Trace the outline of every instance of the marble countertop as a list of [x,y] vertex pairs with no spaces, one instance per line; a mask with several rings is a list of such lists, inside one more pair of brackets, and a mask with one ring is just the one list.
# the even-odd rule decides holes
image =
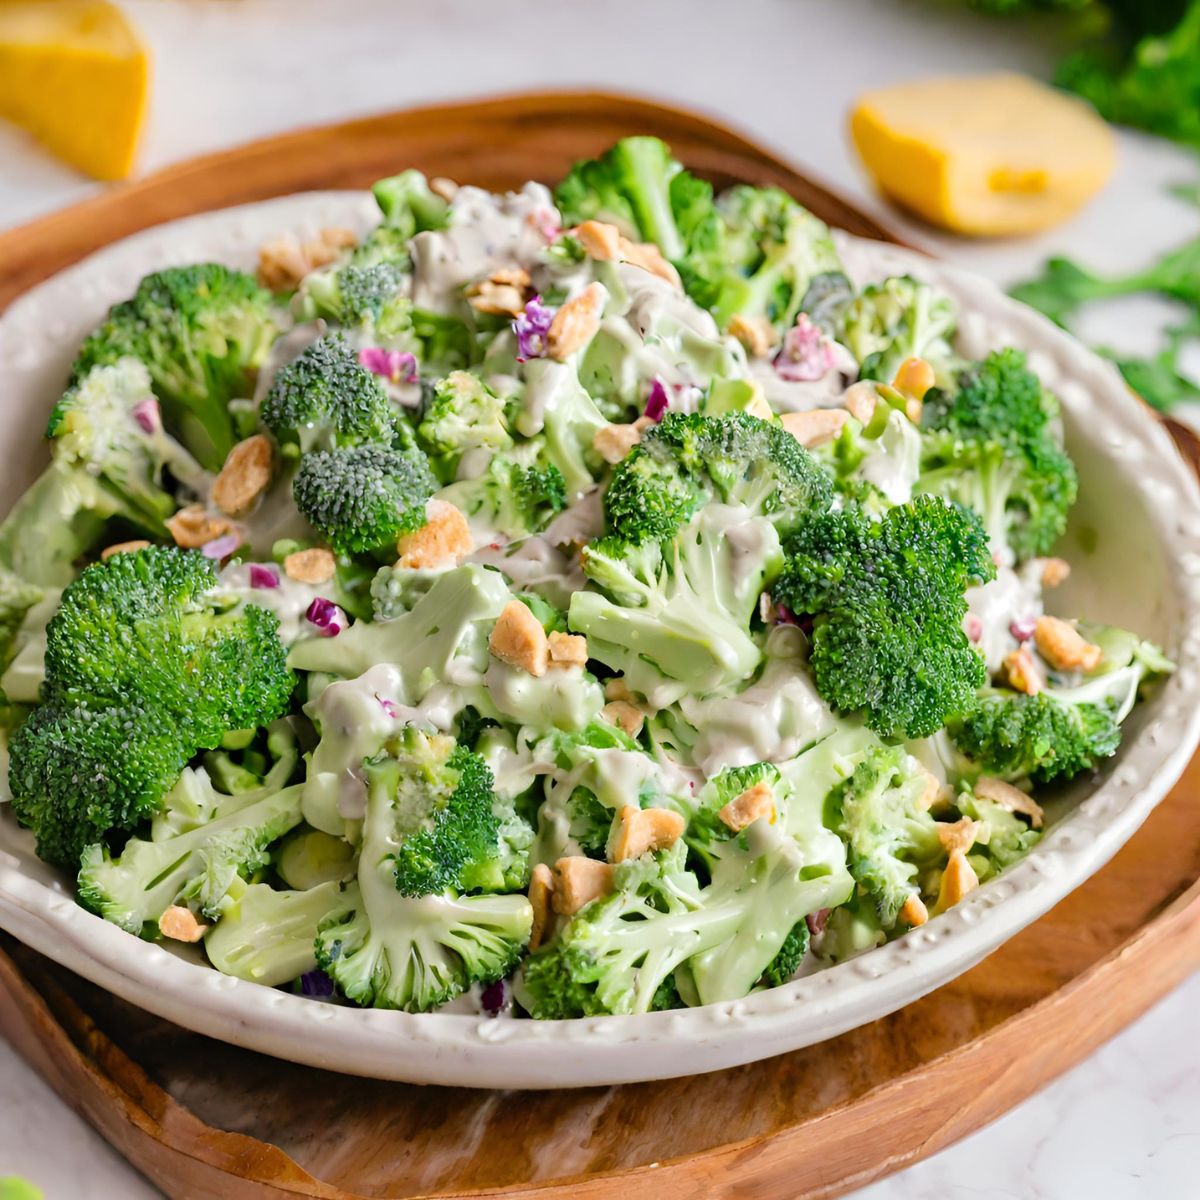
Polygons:
[[[511,0],[506,4],[451,0],[420,4],[399,0],[122,0],[156,51],[155,94],[141,162],[146,169],[285,129],[435,100],[548,86],[621,88],[700,109],[739,127],[876,211],[884,211],[862,178],[843,134],[844,117],[852,96],[864,86],[932,74],[1009,68],[1046,74],[1054,58],[1053,26],[986,20],[927,0]],[[1200,977],[1195,977],[1080,1066],[994,1124],[933,1158],[856,1194],[857,1200],[1077,1200],[1181,1200],[1193,1196],[1200,1159]],[[1006,284],[1030,274],[1048,253],[1068,253],[1102,270],[1129,269],[1197,232],[1200,214],[1165,192],[1168,184],[1197,178],[1196,160],[1151,137],[1122,133],[1118,174],[1101,198],[1068,225],[1031,240],[971,244],[886,216],[912,240]],[[43,1187],[48,1200],[144,1200],[158,1195],[0,1042],[0,1175],[21,1174]],[[85,198],[96,187],[40,152],[22,133],[0,123],[0,229]],[[1131,353],[1152,351],[1165,305],[1141,299],[1088,316],[1083,334]]]

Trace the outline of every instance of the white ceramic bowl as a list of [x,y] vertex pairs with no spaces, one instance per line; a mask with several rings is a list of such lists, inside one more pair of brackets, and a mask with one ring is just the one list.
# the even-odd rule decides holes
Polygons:
[[[1070,449],[1080,470],[1081,494],[1064,546],[1076,569],[1056,600],[1062,611],[1127,626],[1162,643],[1180,666],[1173,679],[1131,717],[1120,752],[1101,774],[1052,806],[1049,832],[1028,857],[929,924],[857,959],[736,1002],[682,1011],[559,1022],[512,1021],[443,1014],[413,1015],[323,1004],[218,974],[193,956],[136,939],[75,905],[68,881],[35,858],[32,841],[6,810],[0,817],[0,925],[33,947],[122,997],[186,1028],[282,1058],[350,1073],[413,1082],[502,1088],[600,1085],[691,1074],[740,1064],[811,1044],[888,1014],[958,975],[1049,909],[1106,862],[1160,801],[1191,756],[1200,728],[1197,683],[1200,660],[1200,492],[1165,431],[1128,393],[1115,371],[1051,324],[970,274],[891,247],[844,238],[847,267],[859,279],[906,271],[944,287],[960,306],[961,345],[972,356],[1005,343],[1025,348],[1040,378],[1062,398]],[[250,267],[260,242],[282,231],[313,232],[324,224],[368,227],[374,206],[360,193],[312,193],[190,218],[152,229],[108,248],[27,294],[0,319],[0,442],[5,448],[0,508],[4,512],[40,468],[38,438],[78,344],[111,303],[128,295],[142,274],[165,265],[211,258]]]

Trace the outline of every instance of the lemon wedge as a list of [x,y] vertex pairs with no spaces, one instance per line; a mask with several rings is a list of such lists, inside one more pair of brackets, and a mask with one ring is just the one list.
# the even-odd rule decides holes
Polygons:
[[98,179],[122,179],[130,173],[146,108],[149,74],[148,52],[118,9],[105,0],[0,0],[0,115],[24,127],[59,157]]
[[850,118],[851,134],[862,160],[880,188],[892,201],[939,226],[966,234],[990,236],[1030,233],[1048,228],[1073,214],[1107,182],[1116,161],[1113,131],[1082,101],[1018,74],[973,77],[931,79],[874,90],[861,96]]

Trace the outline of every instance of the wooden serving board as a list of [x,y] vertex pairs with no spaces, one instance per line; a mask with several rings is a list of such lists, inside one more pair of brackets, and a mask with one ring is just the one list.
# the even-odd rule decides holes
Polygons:
[[[1088,1054],[1200,965],[1200,758],[1136,836],[1104,870],[973,970],[902,1011],[823,1044],[706,1078],[562,1092],[484,1092],[360,1080],[280,1062],[184,1031],[111,996],[10,939],[0,936],[0,1033],[134,1164],[177,1200],[496,1196],[562,1200],[620,1195],[626,1200],[831,1197],[905,1166],[978,1129]],[[635,131],[668,138],[683,161],[722,184],[740,179],[781,184],[828,221],[865,236],[890,237],[876,222],[741,137],[696,116],[626,98],[570,93],[533,95],[407,112],[284,136],[185,164],[0,237],[0,308],[27,287],[113,239],[157,222],[207,209],[305,189],[363,185],[407,165],[496,188],[560,176],[571,160]],[[1171,430],[1193,464],[1200,464],[1200,443],[1177,426]]]

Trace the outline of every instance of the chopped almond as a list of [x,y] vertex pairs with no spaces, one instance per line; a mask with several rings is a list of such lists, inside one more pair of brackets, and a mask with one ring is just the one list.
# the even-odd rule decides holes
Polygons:
[[937,835],[942,846],[948,853],[958,850],[966,854],[979,839],[985,823],[964,817],[953,823],[938,823],[937,828]]
[[765,818],[771,821],[775,820],[776,807],[774,790],[767,782],[759,782],[723,806],[718,812],[717,817],[733,832],[739,832],[757,820]]
[[1014,689],[1029,695],[1036,695],[1044,689],[1045,683],[1042,672],[1028,647],[1024,645],[1008,654],[1003,661],[1003,669],[1008,682]]
[[258,434],[244,440],[233,447],[212,487],[211,499],[226,515],[237,516],[247,511],[270,484],[272,476],[272,448],[270,440],[266,436]]
[[982,776],[975,782],[974,792],[977,797],[990,801],[1011,812],[1029,817],[1033,829],[1041,829],[1044,819],[1044,812],[1040,805],[1030,796],[1013,785],[994,777]]
[[330,550],[317,547],[291,553],[285,557],[282,565],[285,575],[294,581],[312,584],[320,584],[330,581],[334,576],[336,568],[336,559]]
[[820,408],[801,412],[784,413],[780,416],[780,421],[784,429],[806,448],[814,448],[830,441],[836,437],[844,427],[850,415],[845,409],[824,409]]
[[677,270],[665,259],[657,245],[650,243],[634,243],[621,236],[620,245],[620,257],[624,262],[647,271],[676,287],[682,287]]
[[525,304],[525,295],[521,289],[510,284],[495,283],[489,280],[477,285],[468,291],[468,301],[475,310],[484,314],[516,317],[523,312]]
[[607,462],[614,465],[622,461],[640,440],[641,430],[635,422],[630,424],[608,424],[598,429],[593,438],[593,449]]
[[618,831],[612,843],[610,857],[616,863],[640,857],[644,853],[666,849],[675,844],[684,831],[685,821],[681,814],[669,809],[625,807],[620,810]]
[[877,405],[880,401],[874,384],[867,380],[854,385],[848,389],[843,398],[842,407],[863,426],[867,426],[871,421]]
[[[892,386],[905,396],[920,402],[928,391],[935,386],[935,377],[933,367],[925,360],[915,357],[909,357],[901,364],[892,381]],[[919,412],[915,419],[919,419]]]
[[114,544],[105,548],[101,553],[101,561],[107,561],[117,554],[132,553],[149,548],[152,543],[142,538]]
[[617,257],[621,247],[621,234],[615,225],[594,220],[586,220],[570,231],[580,242],[588,256],[597,261],[608,261]]
[[918,893],[911,893],[906,899],[898,914],[898,919],[910,927],[917,927],[926,923],[929,916],[928,910]]
[[556,312],[546,336],[547,356],[557,361],[565,361],[568,357],[588,344],[599,329],[601,315],[607,295],[606,288],[594,281],[581,292],[566,301]]
[[644,713],[633,704],[623,700],[614,700],[604,705],[600,711],[601,717],[608,723],[622,729],[630,738],[636,738],[641,732],[644,722]]
[[538,863],[531,872],[528,896],[533,914],[532,926],[528,945],[530,951],[536,950],[541,943],[549,922],[554,888],[553,874],[547,865]]
[[309,273],[334,261],[342,251],[356,245],[357,238],[353,231],[339,227],[330,227],[321,230],[314,238],[302,242],[292,234],[284,235],[265,244],[260,248],[257,275],[259,283],[273,292],[293,291]]
[[935,775],[922,765],[920,771],[924,781],[922,794],[919,801],[922,808],[927,811],[933,808],[941,798],[943,793],[943,788],[941,783]]
[[1034,637],[1039,652],[1055,669],[1093,671],[1100,663],[1102,656],[1102,648],[1086,640],[1072,624],[1059,618],[1047,616],[1037,618]]
[[504,607],[492,631],[488,648],[497,659],[537,677],[545,675],[549,657],[548,640],[541,624],[526,605],[519,600],[513,599]]
[[586,664],[588,657],[587,639],[583,636],[553,631],[547,637],[550,664],[561,666],[582,666]]
[[613,888],[613,865],[583,856],[570,856],[558,859],[554,867],[554,887],[552,901],[554,910],[562,915],[571,916],[589,903],[610,893]]
[[188,908],[181,906],[171,906],[165,910],[158,922],[160,933],[167,938],[186,943],[194,943],[200,941],[209,926],[198,922],[196,917]]
[[1069,577],[1071,570],[1070,564],[1061,558],[1053,557],[1042,560],[1041,583],[1044,588],[1049,589],[1060,586]]
[[222,517],[212,515],[201,505],[193,505],[180,510],[164,523],[179,547],[186,549],[198,549],[235,529],[233,523]]
[[437,569],[455,566],[472,552],[474,543],[466,517],[458,508],[448,502],[430,500],[426,507],[427,519],[425,524],[413,532],[402,536],[397,543],[397,567],[415,569]]
[[633,701],[633,696],[623,676],[614,676],[604,683],[604,695],[607,700],[618,700]]
[[728,324],[728,333],[740,342],[751,357],[760,358],[766,357],[777,341],[775,330],[769,319],[762,315],[747,317],[741,314],[735,314]]
[[955,850],[951,853],[942,877],[935,909],[939,914],[956,904],[979,886],[979,879],[962,850]]
[[459,189],[459,185],[453,180],[446,177],[437,176],[429,180],[429,188],[436,195],[449,202],[453,199]]

